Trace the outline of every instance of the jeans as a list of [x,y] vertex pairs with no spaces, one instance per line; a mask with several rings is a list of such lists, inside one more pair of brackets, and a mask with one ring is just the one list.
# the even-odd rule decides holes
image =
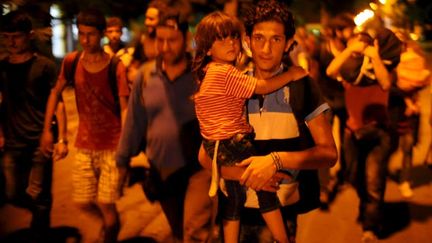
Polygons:
[[355,188],[360,200],[359,219],[362,224],[363,230],[370,230],[378,233],[381,228],[382,213],[382,209],[386,184],[386,180],[388,160],[392,146],[392,141],[390,133],[384,129],[373,126],[366,126],[354,132],[347,129],[345,132],[344,147],[345,145],[345,157],[347,164],[348,178]]
[[44,156],[38,148],[31,147],[16,149],[5,149],[2,160],[2,167],[5,183],[5,191],[6,197],[9,201],[18,205],[28,207],[32,212],[31,228],[38,230],[45,230],[49,228],[49,219],[52,202],[51,186],[52,180],[52,158]]

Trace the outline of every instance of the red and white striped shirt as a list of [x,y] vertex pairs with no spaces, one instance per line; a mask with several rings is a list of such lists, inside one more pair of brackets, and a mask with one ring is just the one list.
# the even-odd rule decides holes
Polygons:
[[228,64],[210,63],[207,67],[206,74],[199,91],[195,97],[195,107],[200,126],[202,136],[207,139],[212,140],[218,140],[227,139],[238,133],[247,133],[252,132],[253,128],[248,124],[245,113],[245,101],[253,95],[257,84],[257,79],[251,76],[244,74],[233,66]]

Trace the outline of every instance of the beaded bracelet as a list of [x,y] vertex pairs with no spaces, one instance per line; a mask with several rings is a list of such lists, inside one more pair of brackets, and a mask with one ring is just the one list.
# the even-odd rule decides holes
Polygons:
[[275,152],[271,152],[270,154],[273,160],[273,162],[276,168],[276,172],[277,171],[282,169],[282,165],[279,154]]

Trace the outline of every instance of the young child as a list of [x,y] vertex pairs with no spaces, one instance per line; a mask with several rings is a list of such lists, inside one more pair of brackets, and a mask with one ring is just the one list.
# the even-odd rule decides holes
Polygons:
[[[306,75],[306,71],[299,67],[292,67],[286,72],[268,80],[260,80],[242,73],[234,67],[240,52],[240,39],[242,27],[237,20],[221,12],[215,12],[205,16],[197,26],[195,39],[196,43],[196,54],[193,64],[193,71],[199,83],[199,90],[195,96],[195,108],[199,122],[205,150],[213,159],[212,168],[212,182],[209,193],[211,197],[216,195],[219,180],[218,173],[218,166],[232,166],[255,154],[252,143],[254,136],[253,128],[247,121],[245,113],[245,101],[254,94],[265,94],[270,93],[282,87],[291,81],[299,79]],[[222,205],[224,242],[238,242],[240,211],[245,201],[245,189],[238,181],[224,180],[228,197],[227,203]],[[275,192],[258,191],[257,193],[261,213],[274,237],[277,242],[288,242],[287,235],[279,208],[279,201]],[[283,168],[277,153],[271,153],[277,171]],[[292,171],[295,175],[298,171]]]

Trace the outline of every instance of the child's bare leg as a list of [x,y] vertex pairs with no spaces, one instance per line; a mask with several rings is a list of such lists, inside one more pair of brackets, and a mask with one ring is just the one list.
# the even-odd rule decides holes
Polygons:
[[240,220],[223,220],[223,228],[224,242],[227,243],[236,243],[238,242],[240,226]]
[[275,241],[279,243],[289,243],[287,234],[284,222],[281,213],[282,212],[278,209],[263,213],[262,214],[262,215],[268,227],[272,234]]

